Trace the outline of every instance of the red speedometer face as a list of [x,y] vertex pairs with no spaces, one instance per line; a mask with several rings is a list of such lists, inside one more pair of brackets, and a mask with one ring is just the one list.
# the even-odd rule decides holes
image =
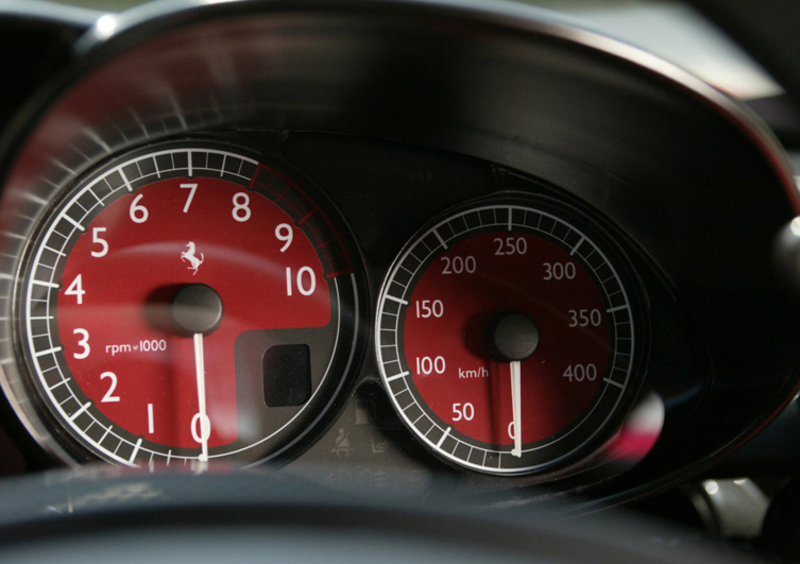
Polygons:
[[358,279],[342,236],[326,210],[302,188],[273,168],[247,155],[211,145],[179,144],[144,151],[110,165],[75,188],[44,222],[39,239],[31,251],[29,274],[23,293],[23,337],[34,384],[42,402],[78,446],[109,461],[133,465],[182,462],[224,457],[246,462],[261,460],[290,446],[315,425],[341,389],[353,359],[356,342]]
[[543,471],[574,460],[575,454],[597,446],[609,436],[631,383],[636,340],[630,292],[600,241],[606,241],[575,224],[582,218],[570,209],[565,218],[551,202],[543,209],[525,201],[512,204],[488,204],[457,211],[416,237],[403,252],[386,281],[380,301],[377,332],[378,350],[383,377],[399,413],[414,431],[437,454],[466,467],[492,473],[517,473]]

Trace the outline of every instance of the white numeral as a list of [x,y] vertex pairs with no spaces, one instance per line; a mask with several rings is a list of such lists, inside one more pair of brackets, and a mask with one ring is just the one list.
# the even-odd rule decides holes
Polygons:
[[148,403],[148,409],[147,407],[148,415],[148,433],[153,435],[154,431],[154,411],[152,403]]
[[76,359],[84,359],[88,357],[90,353],[90,347],[88,343],[89,339],[89,332],[82,328],[77,328],[73,330],[73,335],[80,335],[83,337],[77,342],[78,346],[82,347],[83,351],[80,353],[73,353],[73,357]]
[[190,191],[187,199],[183,209],[183,213],[188,213],[189,210],[199,184],[193,183],[184,183],[179,185],[181,189],[189,189]]
[[475,412],[473,404],[469,403],[463,403],[463,407],[461,403],[454,403],[452,407],[453,407],[453,414],[452,421],[457,422],[463,420],[470,421],[475,417]]
[[585,365],[579,364],[569,365],[562,376],[572,382],[574,381],[581,382],[585,380],[592,381],[596,380],[597,376],[597,368],[595,364],[587,364]]
[[600,325],[602,321],[602,315],[599,309],[594,309],[590,310],[584,309],[578,310],[569,310],[570,322],[569,327],[585,327],[592,326],[596,327]]
[[428,357],[416,357],[416,373],[422,375],[429,375],[433,373],[442,374],[445,372],[446,366],[445,360],[441,355],[434,358]]
[[119,396],[113,395],[118,383],[117,376],[112,372],[105,372],[100,375],[100,380],[106,379],[110,379],[110,385],[108,390],[100,402],[105,403],[120,402]]
[[306,266],[299,269],[296,276],[296,280],[293,280],[291,267],[287,267],[286,272],[287,296],[293,296],[293,287],[296,281],[297,290],[304,296],[309,296],[313,294],[316,288],[316,277],[312,268]]
[[495,238],[494,241],[497,245],[497,248],[495,252],[495,256],[518,255],[524,255],[527,251],[527,240],[523,237],[507,237],[503,238]]
[[559,280],[566,279],[571,280],[575,278],[577,274],[575,264],[571,262],[565,263],[542,263],[545,269],[544,280]]
[[280,241],[285,243],[280,250],[281,253],[285,252],[290,246],[292,242],[293,238],[293,229],[289,224],[283,223],[277,226],[275,230],[275,237]]
[[83,297],[86,293],[82,287],[82,275],[78,274],[76,277],[64,293],[67,295],[72,295],[76,296],[77,304],[82,306],[83,302]]
[[100,233],[106,232],[107,228],[103,227],[96,227],[92,229],[92,244],[99,244],[102,248],[98,251],[91,251],[91,256],[99,258],[107,255],[109,250],[109,246],[108,242],[100,237]]
[[252,214],[249,207],[250,197],[246,192],[238,192],[233,197],[233,206],[232,215],[235,220],[239,222],[245,222],[249,220]]
[[201,414],[197,413],[193,418],[191,424],[192,438],[198,443],[202,443],[210,437],[211,433],[211,427],[210,420],[207,415],[202,420],[202,424],[199,425],[202,429],[198,429],[198,425],[201,420]]
[[147,221],[149,216],[149,212],[145,206],[137,204],[142,200],[144,194],[140,194],[132,201],[129,211],[129,215],[131,219],[134,223],[141,224]]
[[140,350],[144,352],[159,351],[165,351],[167,347],[167,342],[163,339],[159,340],[140,340],[139,345]]
[[465,256],[467,257],[456,256],[452,258],[444,256],[440,258],[445,264],[442,274],[458,274],[467,273],[471,274],[476,272],[477,266],[476,260],[474,256]]
[[443,316],[444,310],[443,302],[440,300],[416,300],[415,304],[416,306],[416,318],[428,318],[433,317],[440,318]]

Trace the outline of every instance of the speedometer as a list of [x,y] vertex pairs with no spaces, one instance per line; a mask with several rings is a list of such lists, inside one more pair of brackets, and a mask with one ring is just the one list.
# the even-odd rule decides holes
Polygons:
[[118,158],[78,183],[47,213],[27,254],[25,275],[18,290],[20,319],[17,336],[25,357],[33,396],[77,459],[93,455],[117,464],[136,465],[205,462],[216,457],[248,463],[268,458],[290,447],[317,425],[344,388],[358,347],[359,293],[363,291],[357,252],[336,214],[320,194],[292,179],[282,166],[239,148],[203,141],[161,144]]
[[423,443],[444,459],[477,471],[498,474],[534,473],[563,468],[601,446],[615,430],[637,388],[644,329],[640,301],[622,253],[600,227],[577,209],[551,200],[513,195],[479,202],[452,211],[414,236],[391,268],[380,297],[376,331],[377,350],[384,383],[400,416]]

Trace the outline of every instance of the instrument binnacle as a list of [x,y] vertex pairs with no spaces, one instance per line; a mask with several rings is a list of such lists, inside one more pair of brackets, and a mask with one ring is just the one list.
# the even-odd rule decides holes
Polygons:
[[329,414],[331,406],[347,389],[361,344],[358,334],[365,290],[359,254],[343,220],[322,194],[275,159],[241,148],[204,139],[156,144],[119,157],[80,180],[49,210],[28,249],[17,297],[20,316],[17,335],[28,383],[36,404],[68,451],[80,460],[98,458],[117,464],[137,466],[159,463],[204,463],[217,457],[245,464],[270,459],[295,447]]

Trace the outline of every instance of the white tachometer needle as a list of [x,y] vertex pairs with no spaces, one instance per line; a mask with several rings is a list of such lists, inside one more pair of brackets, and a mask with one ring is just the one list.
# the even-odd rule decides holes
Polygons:
[[224,310],[221,298],[213,288],[203,284],[189,284],[177,292],[170,305],[170,316],[174,326],[185,334],[193,336],[198,402],[198,412],[191,421],[191,431],[194,440],[201,445],[201,452],[198,458],[200,465],[199,471],[206,470],[208,459],[208,443],[211,432],[211,424],[207,413],[205,379],[204,342],[204,335],[208,335],[216,329],[222,321]]
[[521,362],[517,360],[510,362],[511,385],[512,403],[512,410],[514,433],[514,447],[510,454],[519,458],[521,457],[522,450],[522,439],[521,402]]
[[198,397],[200,425],[199,435],[201,440],[201,453],[198,459],[202,462],[208,462],[208,439],[210,434],[209,423],[206,406],[205,375],[204,356],[203,337],[203,333],[194,333],[193,337],[194,343],[194,348]]

